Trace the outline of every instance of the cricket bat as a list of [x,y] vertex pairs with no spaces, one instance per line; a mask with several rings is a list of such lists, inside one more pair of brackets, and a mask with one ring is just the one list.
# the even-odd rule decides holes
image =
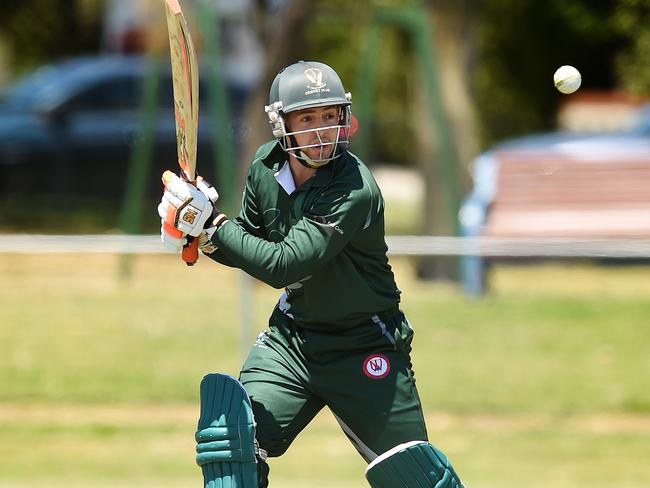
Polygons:
[[[194,184],[196,179],[196,166],[199,100],[198,99],[198,85],[199,79],[198,64],[188,25],[178,0],[164,0],[170,46],[170,50],[177,143],[178,162],[181,169],[181,176],[189,182]],[[198,239],[187,235],[188,243],[183,249],[182,258],[189,267],[198,260]],[[164,174],[162,182],[166,183]]]

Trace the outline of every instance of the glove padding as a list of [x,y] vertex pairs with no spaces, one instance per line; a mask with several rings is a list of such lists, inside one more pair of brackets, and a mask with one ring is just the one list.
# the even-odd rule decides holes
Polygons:
[[187,245],[187,239],[181,232],[174,228],[165,224],[164,220],[161,220],[161,241],[165,248],[169,251],[178,254],[182,252],[184,246]]
[[[165,225],[163,220],[161,227],[161,241],[166,249],[171,252],[178,254],[182,252],[184,246],[187,245],[187,238],[176,229]],[[212,234],[216,231],[216,227],[211,227],[204,230],[197,238],[199,241],[199,249],[205,254],[211,254],[218,248],[210,241]]]
[[206,223],[213,213],[214,205],[218,198],[217,190],[201,178],[197,178],[197,187],[170,172],[165,172],[162,179],[165,183],[165,191],[158,207],[158,213],[162,220],[161,239],[165,245],[169,244],[173,248],[182,247],[181,242],[186,240],[182,235],[188,235],[196,237],[203,232]]

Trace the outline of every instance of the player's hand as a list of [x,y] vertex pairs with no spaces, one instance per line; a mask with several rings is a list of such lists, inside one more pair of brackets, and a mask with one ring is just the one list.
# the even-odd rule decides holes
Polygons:
[[196,237],[202,232],[214,211],[214,204],[218,198],[218,193],[214,187],[199,177],[195,186],[183,180],[167,170],[163,175],[163,181],[165,185],[165,190],[161,201],[158,207],[158,212],[163,222],[163,235],[166,228],[169,235],[169,228],[173,228],[183,234]]
[[[166,249],[171,252],[177,254],[181,253],[185,245],[187,245],[187,238],[178,230],[165,224],[165,220],[161,219],[161,241]],[[211,254],[218,248],[211,241],[211,237],[216,229],[215,227],[210,227],[206,229],[197,237],[199,248],[204,254]]]
[[200,251],[204,254],[208,255],[212,253],[217,250],[217,247],[211,240],[212,235],[216,229],[213,227],[204,230],[198,237],[198,246]]

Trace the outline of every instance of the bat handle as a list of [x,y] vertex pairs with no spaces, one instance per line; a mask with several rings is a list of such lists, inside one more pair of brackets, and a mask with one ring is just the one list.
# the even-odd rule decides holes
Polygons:
[[[185,262],[187,266],[193,266],[198,260],[198,247],[199,241],[198,237],[188,236],[187,237],[187,244],[183,247],[182,256],[183,261]],[[181,171],[181,177],[186,181],[196,186],[196,181],[190,181],[183,171]]]
[[197,262],[198,258],[198,247],[199,241],[197,237],[187,236],[188,242],[183,248],[182,253],[182,258],[187,266],[192,266]]
[[[183,247],[182,256],[183,261],[189,266],[193,266],[198,260],[198,238],[187,235],[187,244]],[[172,172],[167,170],[163,173],[162,180],[165,187],[168,184],[174,176]],[[178,234],[178,238],[182,236],[182,233],[176,229],[170,226],[170,228],[166,230],[174,235]],[[181,177],[186,181],[188,180],[184,173],[181,173]]]

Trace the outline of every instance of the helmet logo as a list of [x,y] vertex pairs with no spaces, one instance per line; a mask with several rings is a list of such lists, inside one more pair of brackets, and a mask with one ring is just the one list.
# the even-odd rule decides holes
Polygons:
[[313,89],[317,89],[324,88],[327,84],[322,82],[323,75],[321,70],[317,68],[309,68],[303,72],[312,86],[308,85],[308,88]]
[[307,88],[305,95],[307,95],[324,92],[328,92],[331,90],[327,87],[326,89],[327,83],[323,82],[323,74],[321,70],[317,68],[309,68],[304,71],[304,74],[308,81]]

